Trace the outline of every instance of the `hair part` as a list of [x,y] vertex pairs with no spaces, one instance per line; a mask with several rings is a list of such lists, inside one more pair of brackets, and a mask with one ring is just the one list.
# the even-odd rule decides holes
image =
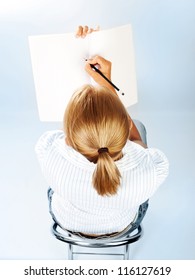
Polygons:
[[[96,163],[96,168],[93,174],[92,183],[99,195],[113,195],[117,193],[118,186],[120,185],[120,181],[121,175],[116,165],[115,160],[120,158],[122,153],[121,151],[129,137],[129,117],[127,112],[117,95],[113,93],[106,88],[102,87],[94,87],[90,85],[85,85],[76,91],[73,95],[66,109],[64,116],[64,129],[70,145],[77,151],[85,156],[89,161]],[[98,149],[103,147],[108,148],[108,152],[98,153]]]

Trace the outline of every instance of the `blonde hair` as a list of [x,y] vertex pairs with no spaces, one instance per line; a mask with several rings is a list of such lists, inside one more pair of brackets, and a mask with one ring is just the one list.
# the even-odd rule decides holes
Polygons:
[[[129,118],[126,110],[117,95],[113,93],[106,88],[102,87],[94,87],[89,85],[85,85],[76,91],[72,97],[66,109],[64,116],[64,129],[70,145],[77,151],[83,155],[89,160],[97,164],[93,176],[92,183],[99,195],[113,195],[117,193],[118,186],[120,185],[120,181],[121,175],[114,161],[115,160],[120,158],[122,154],[122,150],[129,136]],[[102,152],[98,151],[101,147],[107,147]]]

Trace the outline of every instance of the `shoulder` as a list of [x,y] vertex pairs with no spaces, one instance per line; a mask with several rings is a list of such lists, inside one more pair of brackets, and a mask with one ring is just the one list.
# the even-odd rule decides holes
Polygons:
[[147,182],[151,182],[149,188],[152,192],[164,182],[167,177],[169,173],[169,163],[168,159],[164,153],[160,150],[156,148],[146,148],[146,149],[139,145],[133,142],[129,141],[124,148],[123,159],[119,160],[117,164],[121,172],[126,172],[126,174],[131,174],[134,172],[143,178],[145,178]]
[[40,160],[44,157],[48,150],[49,151],[52,147],[52,146],[58,143],[59,141],[63,141],[65,144],[65,139],[64,132],[61,130],[54,130],[52,131],[48,131],[42,134],[38,140],[35,146],[35,151],[37,155],[37,156]]
[[43,133],[38,140],[37,144],[47,145],[51,145],[56,139],[61,139],[65,137],[64,134],[65,133],[61,130],[51,130],[53,131],[48,131]]
[[[144,148],[140,145],[128,140],[126,144],[123,149],[123,157],[121,160],[121,164],[122,162],[124,167],[133,167],[145,165],[152,166],[156,171],[158,173],[161,171],[165,173],[167,173],[168,172],[169,164],[168,160],[166,156],[161,150],[154,148]],[[120,165],[120,159],[118,162],[119,162]]]
[[165,180],[168,175],[169,171],[169,161],[165,154],[160,150],[155,148],[151,148],[149,149],[148,150],[148,155],[152,161],[153,163],[156,174],[158,184],[160,184]]
[[38,159],[41,164],[50,162],[54,163],[57,159],[63,161],[63,163],[67,162],[72,165],[85,169],[93,170],[94,168],[94,164],[88,161],[85,157],[70,146],[66,144],[64,131],[60,130],[54,130],[52,131],[48,131],[43,134],[38,140],[35,147],[35,151]]
[[138,144],[134,142],[128,140],[126,144],[123,149],[124,156],[126,154],[131,154],[131,156],[138,157],[146,157],[146,156],[155,163],[164,162],[168,163],[168,160],[165,154],[160,150],[156,148],[145,148]]

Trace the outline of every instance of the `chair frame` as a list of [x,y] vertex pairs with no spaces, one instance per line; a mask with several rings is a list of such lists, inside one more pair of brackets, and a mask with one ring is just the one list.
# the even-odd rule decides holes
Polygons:
[[[73,261],[75,255],[79,255],[77,254],[84,255],[84,254],[91,255],[112,255],[123,256],[124,261],[125,260],[129,259],[129,248],[130,248],[129,244],[133,243],[139,240],[143,234],[143,230],[141,225],[135,226],[130,225],[123,231],[110,236],[96,237],[87,237],[84,235],[78,235],[77,233],[73,233],[61,227],[58,223],[54,222],[52,228],[52,232],[55,237],[59,240],[68,244],[68,259]],[[73,252],[73,245],[90,248],[106,248],[111,247],[124,246],[124,253],[122,254],[101,253],[91,252],[87,253],[83,252]],[[62,231],[60,233],[59,229]]]

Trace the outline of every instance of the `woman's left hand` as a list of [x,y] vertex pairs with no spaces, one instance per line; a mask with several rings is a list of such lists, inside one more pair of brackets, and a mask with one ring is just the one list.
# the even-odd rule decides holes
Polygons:
[[78,26],[78,27],[75,33],[75,36],[78,37],[84,38],[89,34],[93,32],[96,32],[100,30],[99,26],[95,28],[90,28],[87,26]]

